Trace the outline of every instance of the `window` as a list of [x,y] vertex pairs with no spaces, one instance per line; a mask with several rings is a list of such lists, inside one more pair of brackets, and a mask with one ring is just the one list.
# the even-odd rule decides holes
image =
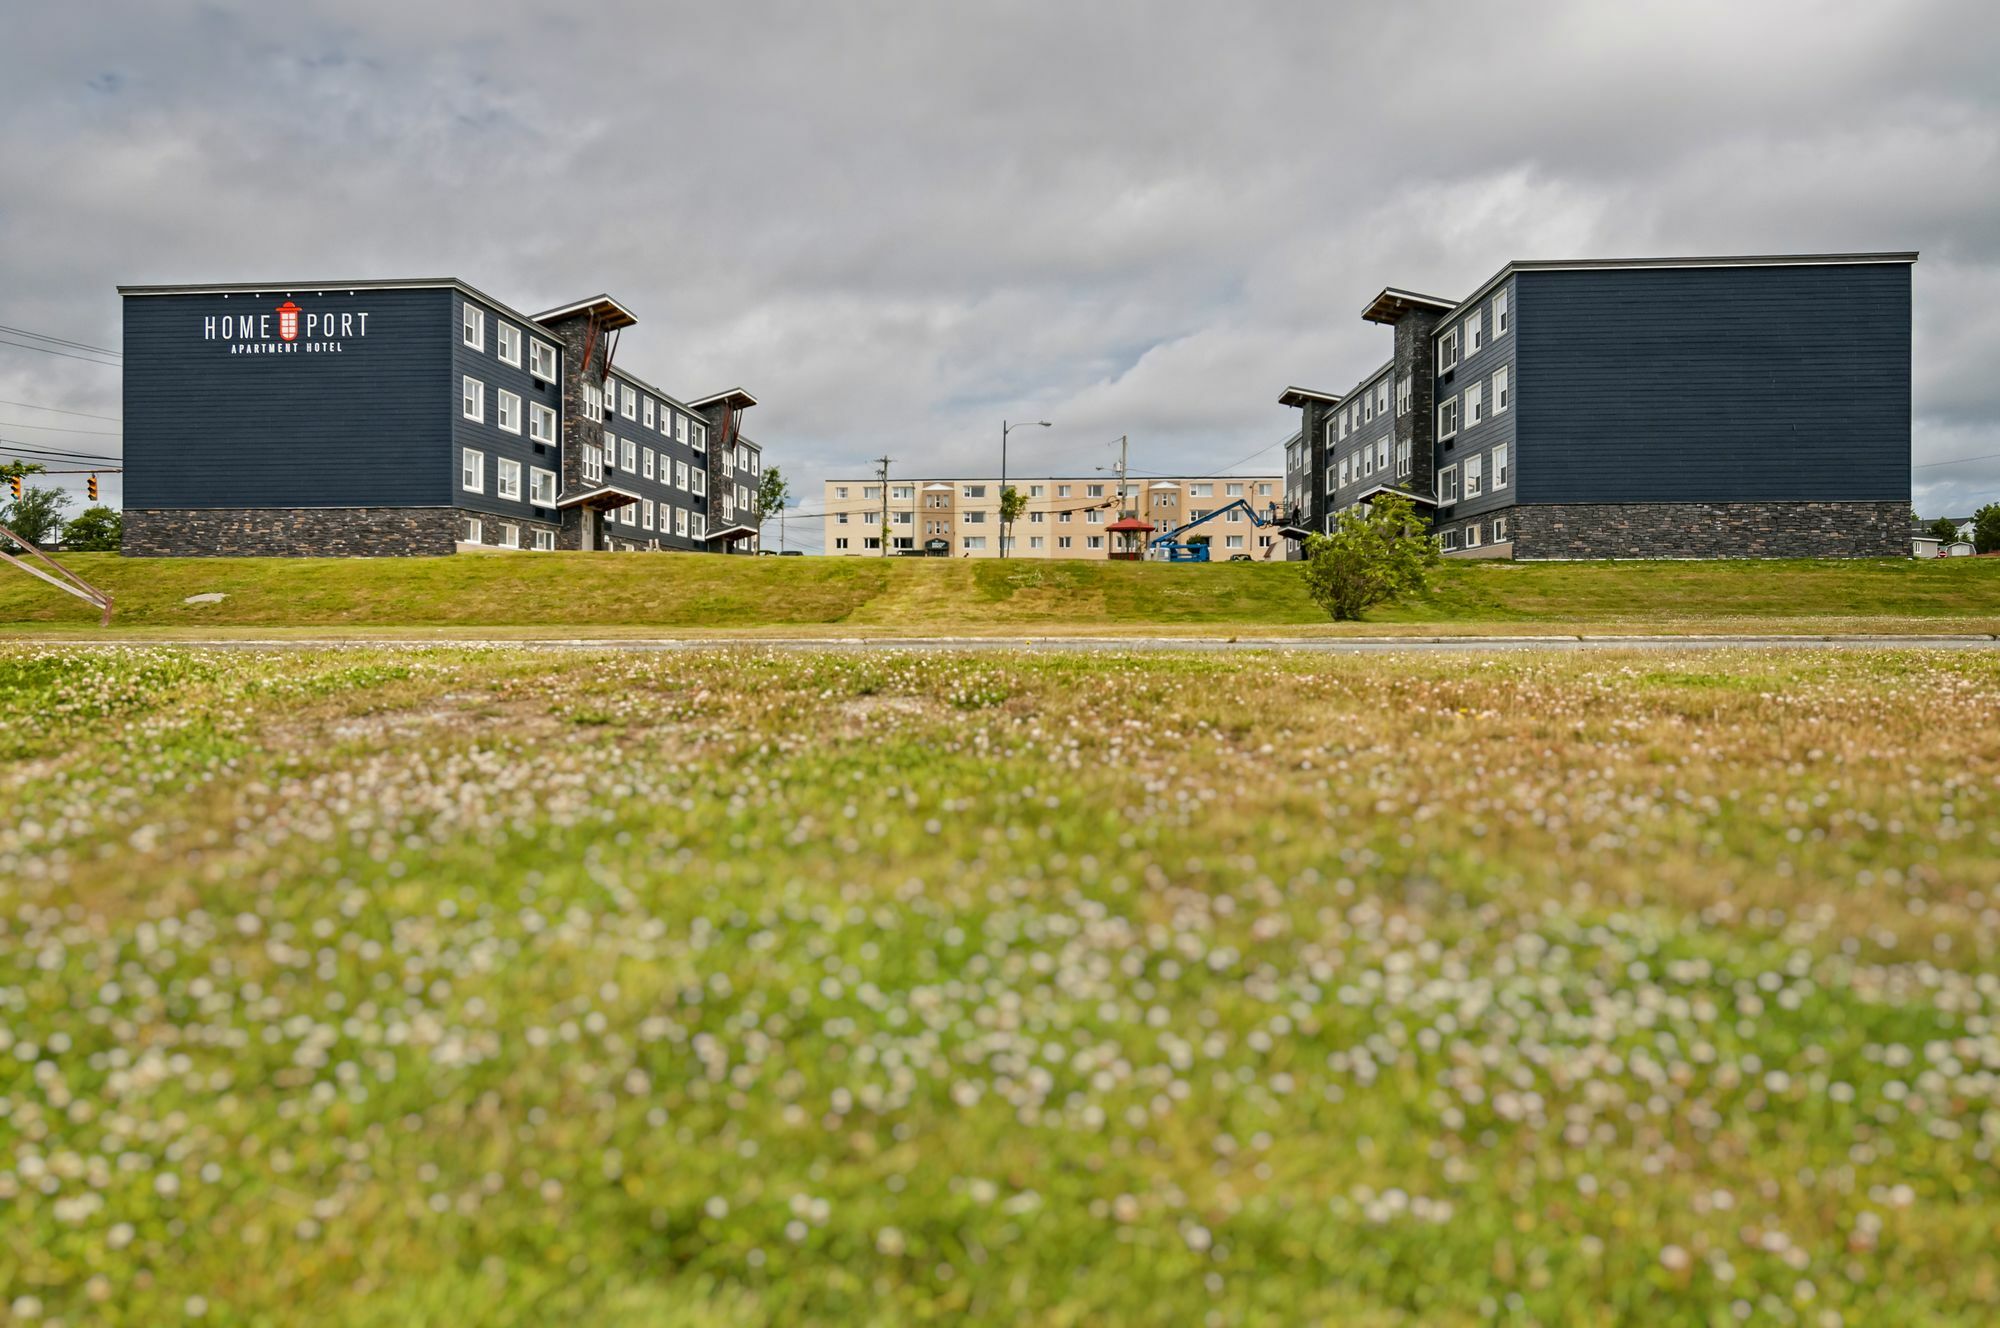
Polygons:
[[966,550],[976,550],[983,551],[986,547],[986,536],[967,536],[962,538],[962,547]]
[[1492,539],[1494,543],[1506,542],[1508,538],[1509,520],[1505,517],[1495,517],[1492,522]]
[[1503,366],[1495,370],[1493,377],[1493,413],[1497,415],[1506,411],[1510,404],[1510,373],[1508,367]]
[[689,421],[687,417],[676,415],[676,440],[685,444],[689,441],[688,428]]
[[1031,484],[1028,489],[1028,496],[1031,498],[1041,498],[1045,496],[1046,486],[1041,484]]
[[1464,528],[1464,546],[1469,549],[1478,547],[1482,544],[1481,529],[1479,523],[1473,523]]
[[1224,538],[1225,549],[1241,549],[1245,547],[1245,537],[1240,534],[1227,534]]
[[1465,420],[1467,426],[1481,422],[1484,418],[1484,391],[1482,383],[1473,383],[1466,388],[1463,397]]
[[1273,487],[1272,483],[1268,482],[1264,482],[1258,484],[1258,495],[1262,497],[1268,497],[1272,495]]
[[1386,470],[1389,462],[1389,441],[1386,437],[1377,441],[1375,446],[1376,456],[1376,468],[1380,470]]
[[498,497],[518,501],[521,497],[522,466],[519,461],[499,457],[496,461],[496,493]]
[[1101,509],[1093,509],[1086,512],[1085,517],[1087,524],[1095,524],[1100,525],[1105,524],[1103,520],[1104,514]]
[[538,551],[553,551],[555,547],[555,535],[553,531],[547,529],[539,528],[534,531],[534,548]]
[[688,434],[687,439],[694,450],[698,452],[704,452],[706,448],[708,433],[706,425],[696,423],[690,425],[684,418],[681,423],[688,426]]
[[556,440],[556,414],[553,409],[539,403],[531,403],[529,413],[530,438],[537,442],[554,444]]
[[1330,441],[1344,441],[1348,434],[1350,412],[1342,411],[1337,415],[1338,430],[1337,439]]
[[1361,471],[1363,475],[1372,475],[1374,470],[1374,449],[1372,446],[1364,449],[1360,459],[1361,463]]
[[1073,545],[1073,537],[1065,535],[1057,537],[1057,547],[1060,549],[1070,549]]
[[1244,496],[1245,486],[1241,483],[1227,483],[1225,487],[1225,497],[1236,498]]
[[1448,372],[1456,366],[1459,360],[1459,332],[1454,328],[1444,334],[1439,343],[1438,368],[1440,373]]
[[1352,453],[1339,460],[1339,482],[1342,487],[1349,485],[1352,479]]
[[467,448],[461,450],[461,486],[464,491],[477,493],[484,491],[484,468],[485,454],[475,449]]
[[1098,535],[1087,536],[1087,547],[1094,550],[1105,548],[1105,537]]
[[707,476],[705,471],[695,467],[690,473],[693,493],[699,496],[707,496]]
[[1441,440],[1451,438],[1457,433],[1459,425],[1459,403],[1455,396],[1440,404],[1438,408],[1438,434]]
[[532,375],[546,381],[553,381],[557,378],[556,361],[556,352],[554,346],[539,340],[530,340],[529,368]]
[[1039,536],[1031,536],[1029,542],[1030,550],[1042,550],[1045,546],[1045,537]]
[[1325,492],[1329,494],[1336,493],[1338,485],[1338,471],[1336,466],[1329,464],[1326,474]]
[[607,469],[614,469],[618,468],[619,438],[606,432],[604,436],[604,464]]
[[641,523],[643,528],[650,531],[655,529],[655,505],[652,499],[642,499],[642,510]]
[[1101,484],[1090,484],[1086,486],[1086,496],[1091,497],[1102,497],[1104,492],[1104,486]]
[[1477,497],[1484,491],[1484,475],[1483,456],[1475,454],[1466,458],[1462,464],[1464,498],[1469,499]]
[[1384,378],[1376,386],[1376,408],[1378,414],[1387,414],[1389,402],[1390,379]]
[[849,547],[849,540],[845,537],[837,537],[834,542],[836,550],[847,550]]
[[496,318],[496,337],[498,358],[503,362],[515,367],[521,366],[521,330]]
[[1189,497],[1213,497],[1213,483],[1192,483],[1188,485]]
[[637,470],[637,445],[635,440],[629,438],[621,440],[620,467],[629,472]]
[[675,487],[685,491],[690,487],[688,478],[689,472],[688,464],[684,461],[675,461]]
[[688,531],[688,512],[684,509],[676,508],[674,515],[675,535],[686,537]]
[[1057,497],[1062,498],[1069,498],[1072,494],[1072,486],[1068,484],[1060,484],[1056,486],[1057,488]]
[[1396,446],[1396,478],[1401,479],[1409,477],[1412,471],[1412,449],[1410,441],[1399,441]]
[[835,495],[837,499],[847,499],[849,495],[849,490],[847,486],[836,486],[835,491]]
[[496,397],[497,407],[496,413],[498,426],[501,430],[518,435],[522,432],[521,411],[521,399],[517,394],[504,390],[499,390]]
[[1397,377],[1396,384],[1396,413],[1399,417],[1408,413],[1411,407],[1412,396],[1410,376],[1405,375]]
[[1464,324],[1465,352],[1467,356],[1480,350],[1484,343],[1484,323],[1482,311],[1474,310]]
[[484,422],[484,400],[483,383],[468,376],[462,380],[462,414],[465,419],[476,422]]
[[962,496],[967,499],[983,499],[986,495],[986,485],[967,485],[963,487]]
[[1372,422],[1374,415],[1374,395],[1371,390],[1364,399],[1362,409],[1362,423]]
[[1436,495],[1439,502],[1445,504],[1456,502],[1459,496],[1459,468],[1455,465],[1443,468],[1438,474]]
[[468,303],[463,306],[463,316],[462,332],[464,345],[474,350],[484,350],[484,340],[485,320],[483,311]]
[[1064,524],[1072,523],[1073,519],[1073,513],[1069,511],[1058,512],[1058,522]]
[[974,510],[962,513],[960,519],[966,524],[985,524],[987,512]]
[[1459,537],[1457,529],[1447,529],[1440,534],[1440,542],[1443,551],[1456,551],[1459,547]]
[[510,549],[517,549],[521,548],[519,536],[519,526],[513,523],[503,523],[501,527],[501,546]]
[[648,397],[643,400],[642,419],[643,425],[648,428],[655,428],[655,400]]
[[475,544],[483,544],[483,522],[479,519],[473,518],[466,521],[466,532],[464,542]]
[[689,536],[696,539],[706,539],[706,516],[699,512],[689,513]]
[[[1493,322],[1493,334],[1495,338],[1505,334],[1510,329],[1509,293],[1503,288],[1495,294],[1491,303]],[[1496,533],[1496,542],[1499,537]]]
[[1505,444],[1498,444],[1492,450],[1492,488],[1497,491],[1506,488],[1509,482],[1509,447]]
[[604,403],[603,392],[600,386],[593,384],[585,384],[583,388],[583,407],[585,418],[600,422],[604,419],[603,407]]
[[553,506],[556,500],[557,475],[552,471],[536,467],[530,467],[530,502],[543,506]]
[[898,485],[891,488],[891,498],[900,501],[913,501],[915,491],[914,486],[906,485]]
[[582,469],[585,480],[592,483],[601,483],[603,479],[602,451],[597,445],[585,444],[582,453]]

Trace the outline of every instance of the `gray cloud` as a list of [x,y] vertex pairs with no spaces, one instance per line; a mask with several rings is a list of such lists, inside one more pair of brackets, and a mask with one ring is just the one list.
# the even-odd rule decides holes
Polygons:
[[[1387,333],[1358,321],[1358,308],[1384,282],[1459,294],[1514,257],[1917,247],[1916,489],[1926,513],[2000,499],[2000,461],[1927,464],[2000,452],[2000,290],[2000,14],[1988,3],[1397,4],[680,4],[360,3],[316,10],[225,0],[195,9],[108,0],[16,15],[0,53],[0,105],[10,130],[0,176],[0,322],[115,345],[118,282],[455,274],[527,308],[609,288],[642,316],[620,353],[637,370],[687,395],[741,382],[762,398],[750,427],[799,479],[851,472],[885,451],[911,467],[993,469],[1000,418],[1046,415],[1059,427],[1019,438],[1016,468],[1098,465],[1108,441],[1127,432],[1143,469],[1274,463],[1290,417],[1274,400],[1288,381],[1343,389],[1388,355]],[[0,348],[0,397],[117,414],[116,373]]]

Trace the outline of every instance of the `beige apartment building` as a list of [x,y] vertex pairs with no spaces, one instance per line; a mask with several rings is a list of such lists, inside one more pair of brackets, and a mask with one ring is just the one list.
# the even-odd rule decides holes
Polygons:
[[[1061,559],[1105,559],[1123,545],[1108,528],[1124,515],[1136,515],[1156,527],[1149,539],[1242,501],[1261,517],[1284,513],[1284,481],[1277,475],[1132,478],[1121,484],[1114,476],[1024,477],[1008,481],[1027,498],[1026,510],[1010,531],[1009,557]],[[867,479],[831,479],[824,484],[824,552],[831,556],[907,556],[1000,557],[1000,483],[987,478]],[[1224,560],[1240,554],[1258,560],[1283,560],[1285,543],[1276,521],[1261,526],[1238,507],[1187,533],[1209,535],[1212,559]],[[886,516],[889,543],[886,551],[881,540]]]

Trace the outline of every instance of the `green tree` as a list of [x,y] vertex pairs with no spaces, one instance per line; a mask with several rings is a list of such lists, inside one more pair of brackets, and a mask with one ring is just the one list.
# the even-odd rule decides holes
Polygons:
[[1940,517],[1929,523],[1928,534],[1932,537],[1948,543],[1957,539],[1957,525],[1948,518]]
[[2000,551],[2000,504],[1987,504],[1974,514],[1973,544],[1976,552],[1981,554]]
[[8,499],[0,508],[0,523],[15,532],[20,538],[37,545],[51,542],[62,529],[64,510],[70,502],[69,495],[60,489],[26,486],[20,500],[13,500],[11,485],[6,482],[17,476],[25,477],[46,471],[44,466],[15,460],[0,466],[0,493]]
[[120,548],[122,539],[122,513],[107,506],[100,505],[87,508],[69,521],[63,530],[63,542],[69,550],[115,552]]
[[1307,561],[1304,571],[1309,594],[1334,620],[1359,620],[1368,608],[1426,588],[1430,572],[1440,560],[1440,549],[1407,497],[1389,492],[1367,505],[1340,514],[1331,533],[1309,535],[1305,545]]
[[792,495],[788,481],[782,475],[778,466],[768,466],[763,470],[755,501],[755,511],[760,525],[776,516],[787,504]]
[[1001,547],[1004,552],[1010,547],[1008,543],[1012,526],[1027,509],[1028,498],[1013,485],[1004,486],[1000,498],[1000,525]]

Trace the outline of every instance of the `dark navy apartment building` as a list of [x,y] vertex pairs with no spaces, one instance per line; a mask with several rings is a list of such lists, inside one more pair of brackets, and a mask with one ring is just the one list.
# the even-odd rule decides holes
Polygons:
[[760,448],[740,432],[742,412],[757,402],[741,388],[688,400],[676,397],[616,364],[617,339],[636,317],[607,295],[527,316],[456,279],[120,287],[124,302],[125,553],[129,555],[431,555],[467,547],[755,552],[758,536],[753,504],[762,469]]
[[1301,428],[1286,443],[1286,488],[1295,525],[1329,530],[1340,512],[1390,490],[1411,496],[1450,555],[1529,559],[1909,555],[1912,252],[1755,257],[1511,262],[1462,301],[1386,287],[1361,314],[1393,330],[1393,356],[1344,393],[1289,387],[1279,401],[1301,411]]

